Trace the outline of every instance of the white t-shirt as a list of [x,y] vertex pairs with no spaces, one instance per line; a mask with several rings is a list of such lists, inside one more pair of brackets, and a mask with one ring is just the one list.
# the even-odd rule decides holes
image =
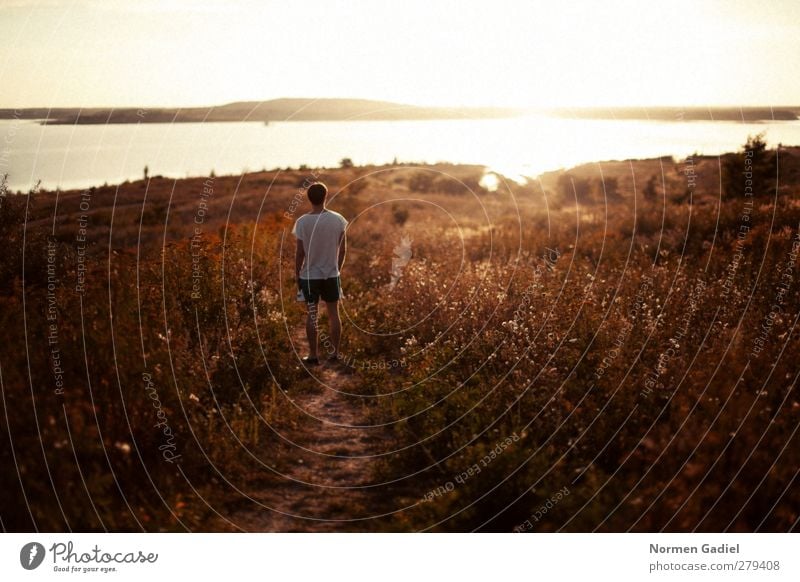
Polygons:
[[339,276],[338,263],[338,251],[340,238],[348,222],[341,214],[330,210],[325,210],[318,214],[305,214],[296,221],[292,232],[298,239],[302,241],[305,252],[305,259],[300,271],[300,277],[304,279],[325,279]]

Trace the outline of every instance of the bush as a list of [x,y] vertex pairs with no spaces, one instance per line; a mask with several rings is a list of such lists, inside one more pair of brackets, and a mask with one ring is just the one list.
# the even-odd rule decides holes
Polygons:
[[777,173],[777,159],[774,151],[768,150],[763,133],[755,136],[749,136],[740,153],[726,155],[723,164],[723,186],[726,197],[741,199],[748,195],[755,197],[773,197],[775,193],[775,188]]

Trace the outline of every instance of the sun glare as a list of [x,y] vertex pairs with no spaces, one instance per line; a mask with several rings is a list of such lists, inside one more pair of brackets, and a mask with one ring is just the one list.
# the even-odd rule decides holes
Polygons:
[[[448,2],[366,3],[297,2],[293,3],[171,1],[151,10],[126,2],[74,2],[66,8],[54,4],[22,1],[0,6],[0,32],[5,40],[0,51],[0,66],[4,87],[0,106],[128,106],[207,105],[290,96],[368,98],[423,105],[552,106],[597,106],[791,103],[800,86],[797,64],[787,63],[787,56],[800,53],[796,4],[784,3],[766,5],[756,17],[739,2],[675,2],[649,5],[645,11],[638,2],[532,2],[518,3]],[[52,57],[42,59],[38,47],[48,45]],[[749,82],[739,82],[744,71]]]

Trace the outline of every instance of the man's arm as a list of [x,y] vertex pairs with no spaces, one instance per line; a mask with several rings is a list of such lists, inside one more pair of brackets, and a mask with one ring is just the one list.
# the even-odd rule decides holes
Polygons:
[[345,261],[346,249],[346,236],[344,231],[340,236],[338,252],[338,268],[340,272]]
[[305,257],[305,252],[302,240],[298,238],[296,242],[295,265],[295,280],[299,286],[300,271]]

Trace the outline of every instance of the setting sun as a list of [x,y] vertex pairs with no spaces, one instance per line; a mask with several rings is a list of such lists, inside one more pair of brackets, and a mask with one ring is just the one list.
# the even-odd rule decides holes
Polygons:
[[[290,96],[367,98],[422,105],[589,106],[672,105],[793,105],[800,95],[800,76],[794,55],[800,54],[800,5],[791,1],[758,4],[725,1],[651,3],[644,7],[641,2],[426,2],[264,2],[252,0],[182,0],[137,2],[85,0],[63,2],[14,0],[0,5],[0,74],[4,87],[0,107],[33,106],[168,106],[207,105]],[[42,58],[39,47],[46,43],[50,56]]]

